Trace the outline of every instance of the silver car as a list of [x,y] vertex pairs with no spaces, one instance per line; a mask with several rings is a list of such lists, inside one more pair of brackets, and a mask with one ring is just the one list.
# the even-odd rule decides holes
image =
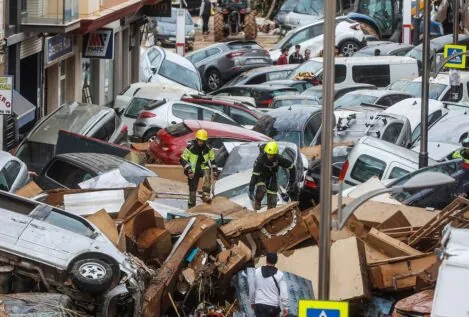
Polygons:
[[20,160],[13,156],[8,152],[0,151],[0,189],[5,191],[14,192],[24,186],[29,182],[30,178],[28,172],[27,166]]
[[134,316],[142,316],[143,295],[147,278],[143,264],[137,264],[134,259],[121,253],[108,238],[101,233],[94,225],[84,218],[45,204],[0,191],[0,222],[2,229],[0,233],[0,262],[14,269],[14,274],[10,275],[10,282],[21,283],[32,278],[37,282],[30,286],[29,291],[59,293],[69,296],[76,306],[94,315],[99,311],[101,316],[115,316],[116,310],[130,312]]
[[195,120],[212,121],[231,125],[240,126],[229,116],[219,111],[206,107],[182,101],[167,101],[159,101],[143,106],[139,104],[131,104],[126,110],[126,114],[134,115],[137,118],[133,126],[133,141],[147,141],[161,129],[173,124],[177,124],[185,120]]

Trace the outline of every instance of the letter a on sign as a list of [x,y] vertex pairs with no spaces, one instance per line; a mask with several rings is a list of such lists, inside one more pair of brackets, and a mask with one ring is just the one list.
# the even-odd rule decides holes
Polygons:
[[348,317],[348,303],[346,302],[322,301],[306,300],[301,300],[299,303],[299,317]]

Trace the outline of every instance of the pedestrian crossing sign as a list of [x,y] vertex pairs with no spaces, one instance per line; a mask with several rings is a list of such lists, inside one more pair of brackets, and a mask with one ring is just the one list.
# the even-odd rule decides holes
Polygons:
[[452,45],[448,44],[444,46],[444,57],[445,59],[453,55],[459,54],[463,54],[452,59],[445,64],[445,67],[450,68],[464,69],[466,66],[466,46],[464,45]]
[[328,301],[302,300],[300,300],[299,305],[298,316],[301,317],[348,317],[348,302]]

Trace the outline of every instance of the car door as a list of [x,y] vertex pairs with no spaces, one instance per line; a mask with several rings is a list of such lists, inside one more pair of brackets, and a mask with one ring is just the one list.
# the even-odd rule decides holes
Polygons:
[[[28,225],[32,220],[30,217],[25,214],[22,214],[18,212],[14,212],[3,207],[7,204],[2,204],[4,205],[0,205],[0,222],[2,229],[0,232],[0,244],[3,250],[5,248],[17,249],[17,242],[22,233]],[[13,205],[11,209],[16,208]]]
[[170,107],[170,111],[168,114],[168,124],[174,124],[182,122],[184,120],[199,120],[198,109],[195,105],[188,104],[184,103],[175,103]]
[[310,146],[317,145],[318,141],[319,141],[321,122],[321,112],[320,112],[313,114],[306,124],[304,130],[304,134],[303,139],[304,141],[303,146]]

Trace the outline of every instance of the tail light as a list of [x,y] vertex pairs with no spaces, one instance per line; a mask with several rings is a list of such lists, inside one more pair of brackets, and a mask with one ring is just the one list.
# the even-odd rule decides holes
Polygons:
[[225,56],[230,59],[244,55],[247,52],[243,51],[237,51],[229,53]]
[[318,188],[318,186],[316,182],[311,178],[310,177],[306,177],[304,181],[304,186],[308,188],[313,189]]
[[356,30],[360,30],[360,25],[359,23],[355,23],[355,24],[350,25],[350,29]]
[[265,107],[270,107],[271,103],[272,105],[273,99],[267,99],[262,101],[261,100],[260,104]]
[[152,118],[157,116],[157,115],[151,112],[144,111],[140,113],[138,117],[140,119]]
[[469,163],[463,162],[462,167],[464,168],[462,169],[469,170]]
[[339,181],[343,181],[345,178],[347,171],[349,167],[349,162],[347,159],[344,163],[344,164],[338,177]]
[[124,124],[121,129],[120,133],[123,134],[127,133],[128,131],[128,126],[125,124]]

